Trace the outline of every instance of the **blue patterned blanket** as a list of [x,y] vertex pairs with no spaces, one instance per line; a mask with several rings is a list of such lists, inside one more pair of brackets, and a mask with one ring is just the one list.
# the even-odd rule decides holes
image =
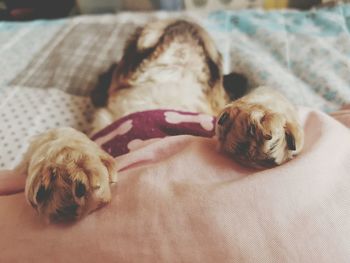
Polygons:
[[[305,12],[288,10],[284,11],[244,11],[238,12],[222,11],[209,14],[209,22],[206,24],[210,31],[215,32],[220,40],[218,43],[223,51],[227,62],[226,69],[239,71],[246,74],[250,79],[252,86],[261,85],[268,85],[279,89],[297,104],[313,107],[326,111],[334,111],[344,104],[350,103],[350,5],[346,4],[331,8],[317,9]],[[222,39],[227,37],[228,43]]]

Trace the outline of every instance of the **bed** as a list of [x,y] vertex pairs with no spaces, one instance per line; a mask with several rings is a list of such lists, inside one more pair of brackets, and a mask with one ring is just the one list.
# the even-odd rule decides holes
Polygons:
[[[84,16],[49,21],[41,20],[26,23],[0,22],[0,171],[0,232],[1,262],[33,262],[44,261],[67,262],[85,261],[130,262],[347,262],[350,257],[350,134],[349,130],[350,114],[346,105],[350,103],[350,5],[340,4],[331,8],[314,9],[304,12],[291,10],[281,11],[244,10],[239,12],[219,11],[208,13],[122,13],[115,15]],[[124,42],[135,27],[153,19],[186,16],[198,22],[210,32],[224,56],[224,72],[236,71],[249,76],[249,86],[267,85],[279,90],[298,106],[306,134],[306,146],[302,155],[283,166],[267,170],[253,170],[241,167],[225,156],[216,152],[214,139],[186,135],[170,136],[143,145],[126,154],[116,157],[119,168],[119,182],[113,189],[113,199],[110,205],[91,214],[78,223],[71,225],[48,225],[42,222],[26,202],[22,191],[24,178],[12,171],[24,152],[31,136],[55,127],[70,126],[88,133],[93,111],[88,95],[97,82],[99,75],[120,58]]]

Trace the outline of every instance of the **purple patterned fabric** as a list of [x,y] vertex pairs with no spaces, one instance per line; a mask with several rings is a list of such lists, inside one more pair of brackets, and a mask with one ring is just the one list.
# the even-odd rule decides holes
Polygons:
[[210,137],[214,136],[215,130],[215,118],[211,116],[203,114],[179,111],[171,110],[151,110],[131,114],[116,121],[91,137],[92,139],[98,143],[102,148],[114,157],[127,153],[135,149],[156,139],[163,138],[168,136],[185,135],[190,135],[206,137]]

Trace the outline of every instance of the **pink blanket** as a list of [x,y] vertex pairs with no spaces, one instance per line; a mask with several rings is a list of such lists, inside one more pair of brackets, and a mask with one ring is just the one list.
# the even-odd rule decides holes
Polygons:
[[285,262],[349,262],[350,253],[350,132],[343,124],[320,112],[303,109],[301,113],[306,133],[305,149],[300,156],[284,165],[266,170],[253,170],[240,167],[226,156],[216,152],[214,139],[182,135],[160,139],[117,158],[120,170],[118,183],[113,190],[113,199],[111,204],[91,214],[76,224],[67,226],[47,225],[39,220],[30,206],[26,204],[23,193],[3,195],[20,190],[24,178],[9,172],[0,175],[0,231],[0,262]]

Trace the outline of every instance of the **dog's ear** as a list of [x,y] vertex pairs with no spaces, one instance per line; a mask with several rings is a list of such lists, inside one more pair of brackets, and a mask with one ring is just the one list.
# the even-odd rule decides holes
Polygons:
[[231,100],[235,100],[238,99],[247,93],[248,87],[248,80],[245,75],[238,73],[236,73],[232,72],[232,73],[225,75],[224,74],[223,82],[224,88],[226,92]]

